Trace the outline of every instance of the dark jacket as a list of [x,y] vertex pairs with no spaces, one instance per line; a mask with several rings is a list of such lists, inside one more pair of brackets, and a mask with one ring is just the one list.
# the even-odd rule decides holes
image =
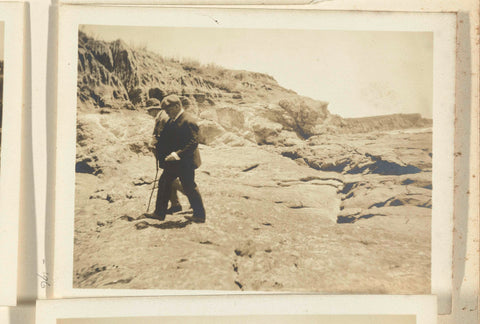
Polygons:
[[[186,112],[183,112],[176,121],[169,120],[163,129],[159,137],[159,163],[162,168],[164,168],[169,165],[178,164],[183,167],[196,169],[201,165],[201,161],[198,146],[198,138],[199,128],[194,118]],[[174,151],[180,157],[180,161],[173,161],[165,162],[164,158]]]

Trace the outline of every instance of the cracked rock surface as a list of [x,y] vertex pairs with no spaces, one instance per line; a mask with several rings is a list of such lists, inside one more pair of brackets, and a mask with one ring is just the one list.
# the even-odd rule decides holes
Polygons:
[[[163,222],[142,217],[147,207],[155,172],[153,156],[143,150],[131,150],[128,145],[103,146],[100,140],[95,153],[98,158],[94,167],[101,173],[76,173],[76,185],[74,271],[74,288],[110,288],[198,290],[289,291],[333,293],[428,293],[430,286],[431,173],[428,167],[417,173],[398,175],[368,173],[362,174],[319,170],[281,154],[278,147],[249,145],[236,147],[200,145],[203,164],[195,174],[207,211],[206,224],[192,224],[185,217],[191,215],[186,197],[179,194],[184,211],[170,215]],[[120,114],[108,115],[123,120],[125,125],[110,118],[110,124],[101,129],[104,142],[116,133],[126,142],[141,141],[133,130],[129,136],[119,133],[116,127],[132,127],[151,117],[140,112],[128,112],[128,118]],[[368,134],[352,136],[365,142],[361,145],[344,136],[343,141],[365,149],[381,142],[366,139]],[[100,114],[85,118],[91,121],[85,129],[106,125]],[[389,142],[399,137],[400,145],[403,134],[389,134]],[[418,145],[428,147],[429,133],[423,133],[426,142]],[[79,153],[85,147],[79,144]]]

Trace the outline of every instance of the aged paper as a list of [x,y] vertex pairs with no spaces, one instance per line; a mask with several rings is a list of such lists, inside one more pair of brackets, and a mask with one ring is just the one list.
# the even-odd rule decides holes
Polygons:
[[151,298],[142,297],[132,298],[102,298],[59,300],[43,300],[37,302],[36,324],[56,324],[129,323],[133,320],[144,323],[158,322],[191,323],[237,323],[252,322],[299,323],[297,322],[316,323],[326,321],[337,324],[368,323],[397,323],[436,324],[436,301],[434,296],[308,296],[290,295],[273,298],[266,296],[186,296]]
[[15,305],[17,301],[17,271],[18,231],[20,203],[19,199],[20,191],[21,142],[22,130],[21,123],[22,119],[24,87],[24,41],[25,7],[23,3],[0,3],[0,85],[1,89],[0,94],[1,163],[0,174],[0,295],[0,305]]
[[[123,272],[109,264],[94,264],[74,270],[73,252],[75,195],[75,134],[78,80],[77,75],[79,43],[78,31],[80,26],[102,25],[215,28],[220,30],[229,28],[268,29],[274,28],[337,31],[377,31],[423,33],[430,33],[433,38],[433,58],[431,62],[433,70],[433,112],[433,188],[432,225],[430,233],[432,237],[431,264],[431,290],[449,305],[451,286],[451,254],[444,251],[450,251],[453,219],[453,133],[454,95],[454,54],[455,14],[445,14],[351,13],[306,11],[272,12],[265,10],[252,12],[243,8],[248,15],[242,15],[238,10],[204,9],[130,8],[104,8],[62,6],[60,15],[59,58],[59,88],[58,109],[57,173],[56,236],[54,286],[54,297],[141,295],[174,293],[187,294],[192,293],[192,287],[183,290],[171,280],[173,290],[141,290],[149,287],[135,285],[130,289],[122,289],[134,279],[119,277],[106,281],[103,287],[86,286],[82,288],[73,284],[73,277],[85,270],[88,278],[107,271]],[[114,222],[115,218],[110,220],[99,219],[93,224],[99,233]],[[84,170],[95,172],[96,168],[91,159],[76,165],[82,174]],[[93,192],[86,199],[102,199],[101,191]],[[194,293],[221,293],[204,287]],[[118,216],[122,221],[137,218],[127,214]],[[104,195],[108,203],[115,204],[116,197]],[[238,249],[237,257],[242,255],[244,249]],[[238,287],[242,288],[245,283],[239,282]],[[117,289],[109,289],[118,284]],[[159,230],[164,228],[158,223]],[[84,252],[78,255],[89,255]]]
[[104,0],[100,1],[84,0],[63,0],[59,2],[65,4],[90,5],[97,5],[101,4],[110,5],[176,5],[226,5],[224,4],[233,5],[283,5],[293,5],[300,4],[315,3],[315,1],[299,0],[269,0],[265,1],[259,0],[247,0],[243,1],[239,0],[224,1],[220,0],[181,0],[177,1],[167,0],[139,0],[135,1],[125,0]]

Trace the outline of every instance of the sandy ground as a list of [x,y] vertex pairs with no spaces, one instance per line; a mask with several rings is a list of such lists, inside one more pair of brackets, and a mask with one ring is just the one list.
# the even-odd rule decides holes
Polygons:
[[[412,185],[408,188],[401,176],[347,174],[319,171],[274,152],[253,146],[231,148],[226,146],[210,147],[201,145],[203,164],[197,172],[197,180],[207,211],[206,224],[192,224],[184,218],[191,215],[186,197],[180,195],[184,211],[168,216],[164,222],[141,217],[146,210],[155,173],[155,161],[148,152],[131,153],[114,168],[102,170],[98,175],[76,173],[74,269],[74,288],[124,288],[145,289],[290,291],[336,293],[350,293],[427,294],[430,290],[431,208],[419,207],[420,203],[399,197],[410,194],[412,189],[421,191],[422,197],[428,196],[427,189]],[[426,176],[419,172],[408,184]],[[338,223],[339,215],[346,215],[347,223]],[[389,134],[393,139],[397,136],[404,138],[408,133]],[[129,142],[129,134],[116,134]]]

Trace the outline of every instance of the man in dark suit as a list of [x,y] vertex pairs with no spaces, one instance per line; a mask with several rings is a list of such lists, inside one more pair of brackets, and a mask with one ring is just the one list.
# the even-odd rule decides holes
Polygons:
[[[164,160],[166,156],[165,152],[162,147],[161,134],[165,126],[170,119],[165,110],[160,110],[157,115],[155,119],[155,123],[152,140],[151,142],[151,146],[156,158],[157,167],[163,168],[164,164]],[[179,201],[177,191],[179,191],[184,194],[185,194],[181,185],[179,179],[175,179],[172,184],[172,191],[169,198],[170,202],[170,206],[167,210],[166,214],[172,214],[182,210],[182,207]]]
[[172,184],[175,179],[179,178],[193,211],[192,221],[199,223],[205,223],[205,210],[201,196],[195,181],[195,170],[200,166],[201,162],[198,147],[198,134],[199,128],[192,116],[183,110],[180,98],[175,95],[169,95],[162,100],[161,107],[167,113],[170,118],[161,133],[159,146],[162,151],[160,156],[165,157],[160,160],[160,164],[164,170],[159,180],[156,207],[154,213],[146,215],[147,217],[164,220],[167,212],[168,201],[172,190]]

